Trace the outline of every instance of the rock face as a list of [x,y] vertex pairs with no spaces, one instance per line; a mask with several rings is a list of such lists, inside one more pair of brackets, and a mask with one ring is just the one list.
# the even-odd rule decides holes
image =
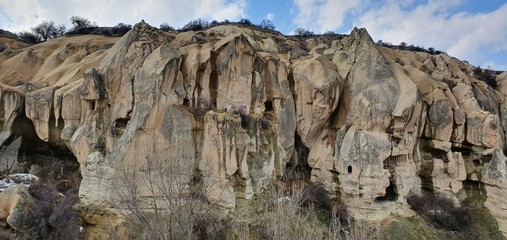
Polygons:
[[33,204],[33,199],[29,192],[27,187],[23,184],[18,185],[9,187],[4,191],[0,193],[0,221],[5,222],[11,227],[15,229],[21,229],[24,223],[21,218],[23,217],[23,212],[28,204]]
[[[235,26],[219,26],[201,32],[165,33],[142,22],[121,38],[86,36],[56,39],[22,50],[12,56],[0,55],[1,104],[0,121],[3,127],[0,137],[1,148],[15,149],[16,137],[36,136],[51,145],[68,148],[80,163],[82,178],[79,195],[81,204],[115,208],[115,189],[122,173],[160,171],[164,166],[174,166],[175,172],[199,175],[205,185],[206,198],[211,202],[232,210],[237,198],[249,199],[267,187],[272,181],[290,173],[298,165],[309,169],[312,182],[321,182],[333,196],[341,199],[356,218],[383,219],[392,213],[408,214],[407,195],[429,191],[444,194],[460,202],[464,193],[463,185],[473,182],[484,184],[487,195],[486,205],[498,220],[501,230],[507,233],[507,179],[505,149],[507,124],[504,88],[505,73],[497,75],[497,88],[488,85],[474,74],[474,67],[449,56],[399,50],[377,46],[364,29],[354,29],[350,35],[325,37],[291,37]],[[33,135],[22,134],[17,122],[28,118],[33,125]],[[156,197],[158,193],[144,189],[140,191],[144,197]],[[153,168],[152,158],[161,166]],[[183,180],[190,182],[192,178],[187,176]]]

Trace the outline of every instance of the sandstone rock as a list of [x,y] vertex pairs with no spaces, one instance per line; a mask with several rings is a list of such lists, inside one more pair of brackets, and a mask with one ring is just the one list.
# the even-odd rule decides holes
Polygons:
[[8,188],[6,190],[0,193],[0,221],[5,221],[11,227],[15,229],[19,229],[24,225],[21,218],[25,207],[32,201],[32,197],[28,191],[28,188],[23,184],[19,184]]
[[506,191],[507,185],[506,163],[507,159],[501,151],[497,149],[494,153],[490,163],[486,163],[482,171],[483,180],[488,196],[485,205],[490,211],[497,220],[499,225],[499,228],[506,236],[507,232],[507,202],[504,196],[504,192]]
[[471,143],[477,146],[482,146],[492,148],[499,146],[501,139],[500,126],[498,116],[496,116],[486,112],[471,112],[467,114],[467,119],[466,121],[467,125],[466,140]]
[[[205,185],[206,200],[230,210],[235,208],[237,198],[251,199],[269,186],[274,180],[288,176],[297,165],[311,171],[310,181],[322,183],[332,196],[340,198],[355,218],[368,216],[380,220],[392,214],[410,215],[405,198],[426,188],[458,200],[461,188],[472,180],[486,184],[487,204],[500,223],[501,229],[507,233],[503,158],[506,141],[505,73],[497,75],[497,91],[473,76],[474,67],[444,54],[435,55],[377,46],[365,29],[354,29],[348,36],[289,37],[252,28],[224,25],[201,31],[166,34],[142,22],[121,38],[109,38],[101,36],[80,36],[56,39],[20,50],[18,54],[0,56],[0,154],[14,160],[15,149],[27,147],[24,139],[18,137],[35,135],[54,146],[71,151],[79,162],[82,178],[79,194],[81,205],[113,209],[118,207],[116,196],[122,173],[137,173],[140,178],[150,172],[171,183],[177,177],[180,185],[191,185],[192,176],[198,175]],[[146,208],[160,203],[161,189],[152,189],[135,181]],[[16,121],[26,121],[27,130],[32,128],[27,118],[32,122],[36,133],[22,135]]]
[[306,60],[296,65],[293,71],[295,85],[295,89],[297,89],[295,101],[296,103],[297,125],[298,134],[305,145],[311,147],[327,122],[338,104],[340,93],[342,89],[343,81],[334,69],[334,65],[325,58],[321,57]]

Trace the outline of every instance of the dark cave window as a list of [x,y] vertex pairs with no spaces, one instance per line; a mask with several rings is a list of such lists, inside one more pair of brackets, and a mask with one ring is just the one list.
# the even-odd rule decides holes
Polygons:
[[90,110],[94,111],[96,108],[96,102],[94,101],[86,101],[88,104]]
[[188,98],[184,98],[183,101],[183,105],[185,106],[189,106],[190,104],[190,102]]
[[348,166],[347,171],[349,172],[347,173],[352,173],[352,166]]
[[271,101],[267,101],[264,103],[265,109],[265,111],[268,112],[273,111],[273,106]]

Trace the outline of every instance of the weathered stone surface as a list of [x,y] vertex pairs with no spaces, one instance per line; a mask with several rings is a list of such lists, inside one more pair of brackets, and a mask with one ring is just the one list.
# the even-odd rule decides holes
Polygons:
[[[409,214],[406,196],[427,190],[443,194],[458,202],[457,194],[469,181],[484,182],[488,199],[485,204],[499,221],[501,230],[507,233],[507,218],[504,152],[506,145],[507,112],[505,92],[506,73],[497,74],[497,89],[474,76],[474,67],[444,54],[436,55],[376,46],[365,29],[354,29],[348,36],[291,37],[238,26],[219,26],[202,31],[167,34],[142,22],[121,38],[86,36],[59,38],[21,50],[17,55],[0,57],[0,124],[0,151],[9,159],[15,159],[16,137],[23,135],[14,121],[29,118],[39,139],[70,149],[80,164],[82,179],[79,194],[81,205],[116,208],[115,190],[123,171],[146,173],[154,163],[159,164],[154,173],[170,178],[185,173],[180,183],[187,184],[192,180],[189,176],[198,173],[204,182],[207,200],[232,211],[238,198],[252,199],[277,179],[288,176],[297,165],[311,171],[311,181],[323,183],[332,196],[339,197],[356,218],[384,219],[392,213],[403,215]],[[139,185],[140,194],[144,199],[157,198],[161,193]]]
[[28,191],[28,187],[23,184],[19,184],[8,188],[6,190],[0,193],[0,221],[5,221],[11,227],[15,229],[21,229],[24,223],[20,218],[21,217],[25,207],[27,205],[32,201],[33,201],[32,197]]
[[295,84],[294,88],[296,89],[295,94],[297,125],[297,131],[303,142],[306,146],[311,147],[318,136],[322,131],[337,106],[341,91],[343,88],[343,81],[336,71],[334,65],[324,57],[320,56],[312,59],[305,60],[295,66],[293,71],[293,75]]

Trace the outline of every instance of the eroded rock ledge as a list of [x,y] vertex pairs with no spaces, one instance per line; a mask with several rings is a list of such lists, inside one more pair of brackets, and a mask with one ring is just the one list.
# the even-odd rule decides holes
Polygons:
[[[407,210],[406,195],[420,192],[424,189],[448,195],[458,202],[463,199],[463,183],[469,181],[484,184],[487,195],[486,205],[497,219],[502,231],[507,232],[507,179],[505,150],[506,110],[504,90],[507,78],[505,73],[497,76],[498,87],[494,89],[474,76],[474,67],[449,56],[397,50],[376,46],[365,29],[354,29],[349,36],[333,37],[292,38],[235,26],[220,26],[200,32],[164,33],[142,22],[120,39],[97,36],[64,37],[18,51],[0,54],[1,123],[0,144],[7,148],[16,118],[26,115],[33,123],[37,136],[44,141],[64,145],[73,152],[80,164],[82,177],[79,197],[82,203],[114,207],[114,190],[119,171],[126,166],[134,171],[145,157],[167,160],[187,159],[208,185],[207,200],[233,210],[237,198],[250,198],[284,175],[288,166],[303,164],[311,168],[311,181],[323,183],[329,192],[342,200],[356,217],[367,216],[371,219],[382,219],[392,213],[403,214]],[[309,150],[308,158],[302,162],[298,154],[302,147]]]

